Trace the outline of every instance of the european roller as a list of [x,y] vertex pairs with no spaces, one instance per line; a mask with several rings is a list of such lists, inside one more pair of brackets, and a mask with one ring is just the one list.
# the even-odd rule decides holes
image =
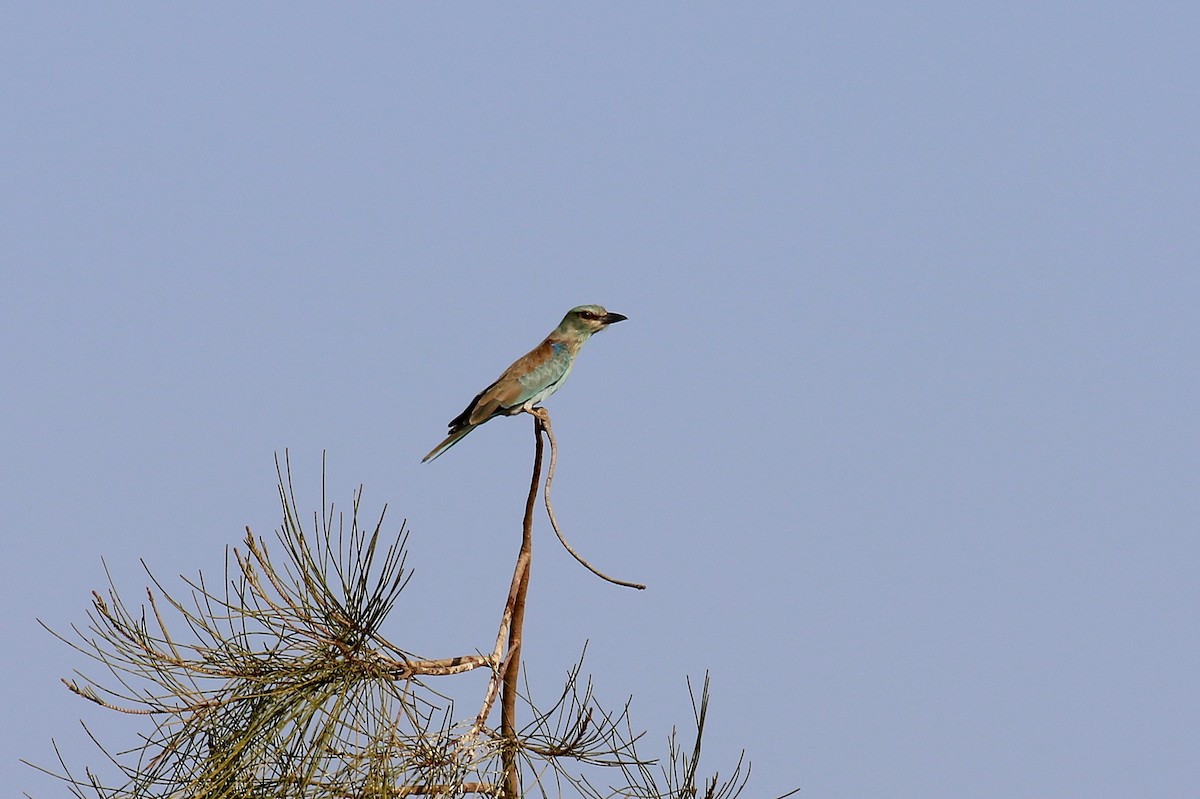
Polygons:
[[609,312],[600,305],[582,305],[570,310],[555,329],[535,348],[509,366],[500,377],[476,396],[462,413],[449,422],[449,436],[423,458],[422,463],[435,459],[478,426],[499,415],[512,415],[529,410],[556,391],[566,379],[583,344],[595,333],[614,323],[627,319],[625,315]]

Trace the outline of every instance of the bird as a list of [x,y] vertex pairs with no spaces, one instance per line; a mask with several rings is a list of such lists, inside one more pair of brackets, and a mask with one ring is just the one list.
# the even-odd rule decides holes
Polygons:
[[462,413],[449,422],[449,435],[422,459],[422,463],[434,460],[477,427],[498,416],[511,415],[530,410],[557,390],[566,379],[583,344],[594,334],[613,324],[628,319],[624,315],[608,311],[600,305],[589,304],[572,308],[553,331],[536,347],[513,363],[491,384],[477,395]]

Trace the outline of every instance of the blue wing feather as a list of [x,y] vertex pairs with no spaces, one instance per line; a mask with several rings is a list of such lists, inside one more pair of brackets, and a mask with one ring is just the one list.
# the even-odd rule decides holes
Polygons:
[[554,391],[570,372],[573,358],[568,346],[561,342],[549,342],[550,355],[539,364],[523,374],[517,376],[517,380],[522,389],[514,408],[532,400],[539,401]]

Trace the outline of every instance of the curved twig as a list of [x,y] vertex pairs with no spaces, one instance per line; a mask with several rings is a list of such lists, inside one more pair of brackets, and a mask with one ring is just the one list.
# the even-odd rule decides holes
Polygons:
[[550,444],[550,458],[543,492],[545,505],[552,526],[561,544],[580,564],[597,576],[611,583],[639,590],[645,590],[646,585],[610,577],[597,569],[584,559],[574,550],[561,531],[553,511],[550,490],[556,467],[557,445],[552,429],[548,412],[543,406],[526,411],[536,417],[538,430],[545,432]]

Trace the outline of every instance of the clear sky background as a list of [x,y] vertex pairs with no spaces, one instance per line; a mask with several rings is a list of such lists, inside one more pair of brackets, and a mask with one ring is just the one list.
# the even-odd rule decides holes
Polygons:
[[330,493],[344,508],[360,482],[369,516],[388,502],[391,530],[408,518],[415,577],[388,632],[421,655],[450,656],[489,646],[510,576],[533,443],[528,418],[494,420],[432,465],[418,462],[468,400],[579,303],[601,303],[630,317],[590,342],[567,386],[549,401],[561,447],[555,507],[575,545],[604,570],[651,585],[642,594],[601,584],[563,554],[544,523],[538,528],[525,655],[534,681],[550,689],[590,639],[588,667],[610,704],[629,696],[657,751],[671,724],[690,720],[685,678],[713,674],[708,767],[727,772],[743,747],[755,764],[749,797],[800,787],[805,797],[1195,797],[1200,780],[1200,369],[1200,78],[1196,3],[794,3],[738,4],[9,4],[0,23],[1,460],[5,527],[0,784],[44,798],[57,790],[17,758],[53,763],[52,736],[76,765],[94,761],[79,718],[120,749],[140,728],[69,695],[57,678],[95,667],[38,628],[83,623],[91,589],[105,587],[101,557],[131,601],[146,584],[139,557],[164,579],[201,569],[214,578],[245,525],[269,535],[278,523],[273,454],[289,447],[302,507],[318,508],[321,453],[327,450]]

